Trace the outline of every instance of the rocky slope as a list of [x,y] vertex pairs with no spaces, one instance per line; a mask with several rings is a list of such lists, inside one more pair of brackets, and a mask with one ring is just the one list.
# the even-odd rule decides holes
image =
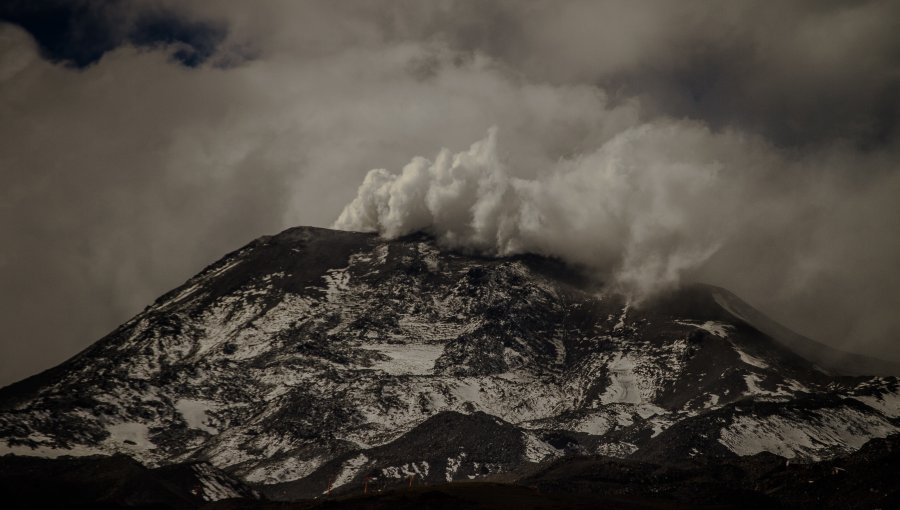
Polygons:
[[[201,460],[285,499],[358,490],[366,481],[383,488],[415,481],[437,482],[522,476],[542,463],[573,455],[599,454],[648,462],[689,463],[698,457],[728,459],[768,452],[799,461],[826,459],[854,452],[870,440],[900,432],[900,386],[896,377],[840,375],[810,354],[817,344],[779,328],[724,289],[697,285],[634,307],[557,262],[534,256],[490,259],[440,251],[426,235],[386,241],[374,235],[298,227],[257,241],[224,257],[77,356],[58,367],[0,390],[0,454],[48,456],[124,453],[152,467]],[[853,371],[892,370],[856,358]]]

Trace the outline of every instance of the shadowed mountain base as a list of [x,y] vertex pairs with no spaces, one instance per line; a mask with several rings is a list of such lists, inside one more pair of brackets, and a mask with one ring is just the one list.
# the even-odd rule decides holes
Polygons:
[[0,457],[0,487],[6,508],[130,508],[248,510],[379,509],[484,509],[615,508],[619,509],[742,508],[827,509],[897,508],[900,503],[900,488],[896,483],[896,473],[900,471],[900,435],[872,440],[860,450],[845,457],[812,464],[792,464],[785,459],[768,453],[728,461],[672,466],[601,457],[569,457],[553,462],[509,482],[479,481],[397,487],[383,491],[375,483],[368,487],[370,494],[362,494],[363,486],[341,497],[279,502],[254,499],[252,490],[233,481],[234,497],[211,503],[203,502],[204,479],[190,463],[151,470],[124,456],[52,459]]

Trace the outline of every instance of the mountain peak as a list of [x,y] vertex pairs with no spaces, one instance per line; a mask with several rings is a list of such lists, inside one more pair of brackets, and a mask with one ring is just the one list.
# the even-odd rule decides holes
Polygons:
[[854,451],[869,439],[900,431],[900,396],[896,377],[838,377],[811,360],[758,313],[722,288],[692,284],[635,306],[556,260],[530,255],[493,259],[439,249],[431,238],[421,233],[389,241],[374,234],[301,227],[258,239],[218,260],[67,363],[0,391],[0,452],[48,456],[125,453],[153,466],[193,460],[207,462],[249,482],[277,487],[272,494],[315,495],[371,476],[399,484],[412,475],[435,481],[506,476],[542,462],[574,454],[599,454],[640,459],[689,459],[701,453],[729,459],[764,452],[808,461]]

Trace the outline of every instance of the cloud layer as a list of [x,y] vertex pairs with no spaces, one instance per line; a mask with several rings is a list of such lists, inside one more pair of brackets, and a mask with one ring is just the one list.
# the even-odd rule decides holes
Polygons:
[[[897,2],[797,2],[767,9],[754,2],[438,2],[224,1],[142,0],[128,3],[82,0],[76,4],[92,20],[130,28],[147,19],[163,19],[143,40],[126,30],[79,68],[17,24],[0,24],[0,302],[0,385],[66,359],[216,258],[253,238],[298,224],[329,226],[351,202],[339,225],[394,233],[429,227],[449,243],[495,252],[538,251],[591,266],[635,292],[685,279],[722,284],[801,332],[838,346],[878,356],[898,358],[900,284],[898,137],[900,122],[900,15]],[[203,60],[187,62],[181,57],[201,48]]]

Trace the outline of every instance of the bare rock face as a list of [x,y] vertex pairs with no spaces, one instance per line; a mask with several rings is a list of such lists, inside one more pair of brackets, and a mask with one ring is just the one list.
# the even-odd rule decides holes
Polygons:
[[[517,476],[553,459],[598,454],[647,462],[689,463],[698,458],[737,459],[767,452],[802,463],[849,454],[870,440],[900,432],[900,386],[896,377],[841,375],[812,354],[817,344],[780,328],[724,289],[697,284],[635,307],[558,262],[534,256],[491,259],[441,251],[423,234],[390,241],[368,234],[298,227],[256,241],[222,258],[83,352],[58,367],[0,390],[0,452],[45,457],[124,453],[151,467],[201,461],[286,499],[350,490],[368,482],[385,487],[414,479],[434,482]],[[891,370],[856,357],[853,372]]]

